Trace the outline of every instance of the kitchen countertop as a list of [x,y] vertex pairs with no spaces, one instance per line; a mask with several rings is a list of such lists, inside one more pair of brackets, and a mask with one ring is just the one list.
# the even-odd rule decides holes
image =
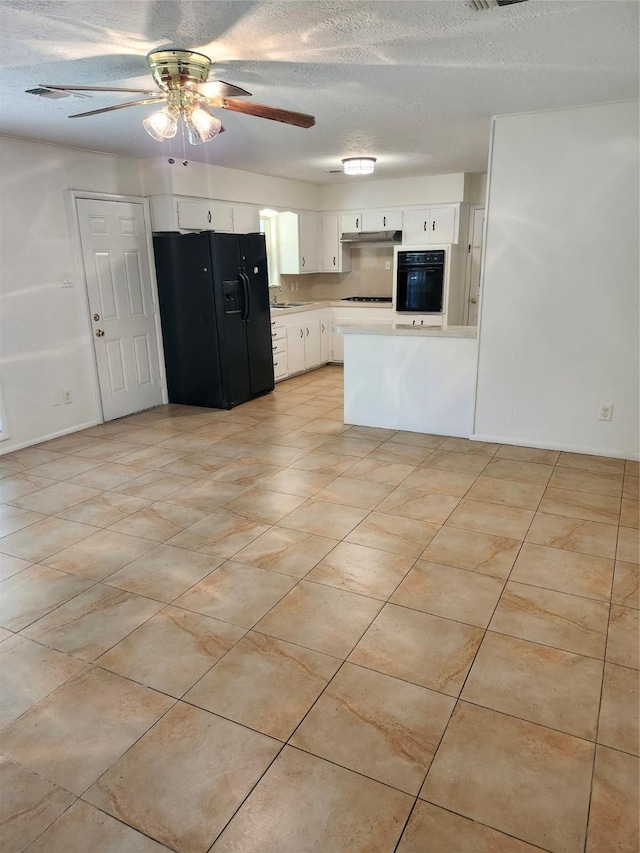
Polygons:
[[417,326],[393,321],[388,323],[379,323],[369,325],[365,323],[354,324],[340,323],[333,326],[334,331],[345,334],[374,335],[384,335],[418,337],[463,338],[477,338],[477,327],[473,326]]
[[[337,307],[344,308],[372,308],[392,310],[392,303],[368,302],[355,302],[339,300],[308,300],[304,305],[288,308],[278,308],[274,310],[272,305],[270,306],[272,319],[280,314],[287,315],[316,309]],[[289,300],[282,300],[283,303]]]

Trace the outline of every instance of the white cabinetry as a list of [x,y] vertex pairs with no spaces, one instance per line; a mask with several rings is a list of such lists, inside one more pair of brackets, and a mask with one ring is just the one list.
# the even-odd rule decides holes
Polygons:
[[349,248],[340,242],[339,218],[337,214],[323,214],[320,221],[321,229],[321,258],[320,267],[321,271],[341,273],[351,271],[351,256]]
[[306,315],[300,315],[306,319],[287,325],[287,349],[288,371],[289,376],[321,365],[321,322],[314,314]]
[[231,205],[221,202],[207,200],[177,201],[177,217],[179,229],[198,231],[209,230],[227,232],[233,232],[233,217]]
[[428,242],[435,245],[452,244],[457,243],[458,239],[456,226],[457,222],[457,209],[454,205],[450,207],[436,208],[431,209],[430,224],[428,234]]
[[[333,309],[332,326],[344,324],[386,324],[392,321],[394,314],[392,308],[352,307],[341,306]],[[332,331],[331,345],[332,353],[331,360],[335,362],[344,362],[344,334]]]
[[362,231],[366,232],[385,231],[391,231],[402,230],[403,216],[401,209],[393,209],[391,210],[365,210],[362,214]]
[[274,376],[276,380],[284,378],[288,375],[287,340],[286,328],[282,322],[272,319],[271,322],[271,331],[274,369]]
[[199,231],[210,231],[244,233],[254,233],[259,231],[259,208],[248,204],[233,204],[229,202],[207,199],[182,197],[170,195],[156,195],[150,197],[152,228],[153,232],[178,231],[188,232]]
[[332,361],[332,330],[331,311],[321,312],[320,323],[320,357],[322,365]]
[[256,233],[260,231],[260,221],[259,208],[250,205],[238,204],[233,204],[232,210],[233,214],[233,229],[234,233]]
[[454,244],[458,242],[459,224],[458,207],[457,205],[439,207],[410,209],[404,212],[403,236],[403,244],[412,245],[439,245]]
[[428,233],[430,217],[430,209],[415,209],[409,210],[404,212],[403,235],[403,244],[414,245],[426,244],[428,237]]
[[319,259],[318,220],[316,212],[304,212],[298,213],[287,211],[278,214],[276,219],[280,254],[280,274],[300,274],[317,272],[319,268]]
[[340,221],[340,230],[341,234],[348,233],[357,233],[362,231],[362,213],[344,213],[339,217]]

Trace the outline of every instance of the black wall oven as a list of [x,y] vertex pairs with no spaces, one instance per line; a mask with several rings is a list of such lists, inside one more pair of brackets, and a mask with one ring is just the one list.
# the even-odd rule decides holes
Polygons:
[[445,250],[440,250],[398,251],[397,260],[396,301],[396,312],[435,313],[442,312],[445,262]]

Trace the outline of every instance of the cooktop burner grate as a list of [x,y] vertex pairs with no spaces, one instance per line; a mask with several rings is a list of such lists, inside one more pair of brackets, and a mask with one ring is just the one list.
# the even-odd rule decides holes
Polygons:
[[386,303],[392,303],[392,297],[370,296],[353,296],[351,297],[346,297],[341,299],[341,301],[373,302]]

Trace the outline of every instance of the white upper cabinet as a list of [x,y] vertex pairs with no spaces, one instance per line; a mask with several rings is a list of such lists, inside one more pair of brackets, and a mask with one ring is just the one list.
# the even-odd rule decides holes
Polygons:
[[234,233],[256,233],[260,231],[260,219],[259,208],[251,205],[239,204],[234,203],[232,208],[233,220],[233,229]]
[[351,258],[350,249],[340,242],[339,218],[337,214],[322,214],[320,221],[321,231],[321,248],[320,271],[340,273],[351,271]]
[[437,207],[409,209],[404,212],[403,236],[402,240],[403,244],[412,245],[432,245],[454,244],[458,242],[458,209],[457,205]]
[[178,228],[185,230],[201,231],[208,230],[226,232],[233,232],[233,218],[231,204],[206,200],[177,201],[177,212]]
[[288,211],[277,214],[276,218],[280,256],[280,274],[301,274],[317,272],[319,268],[319,253],[318,220],[317,214],[313,212],[306,212],[296,213]]
[[402,229],[403,221],[402,209],[392,209],[390,210],[365,210],[362,214],[362,226],[361,230],[365,232],[386,231],[396,231]]
[[403,233],[402,240],[403,244],[415,245],[426,244],[428,240],[428,231],[430,223],[430,217],[431,211],[426,208],[422,209],[417,209],[405,210],[404,214]]
[[455,206],[450,207],[434,208],[431,211],[430,223],[428,233],[428,242],[432,244],[452,244],[458,242],[457,229],[457,210]]
[[343,213],[340,217],[340,230],[341,234],[350,233],[358,233],[362,231],[362,213]]

